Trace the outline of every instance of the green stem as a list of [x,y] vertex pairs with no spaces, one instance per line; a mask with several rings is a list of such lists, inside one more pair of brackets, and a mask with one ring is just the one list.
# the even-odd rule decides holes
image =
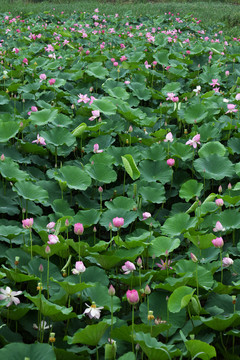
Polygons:
[[79,252],[79,262],[80,260],[80,254],[81,250],[80,243],[80,235],[78,236],[78,240],[79,250],[78,248]]
[[57,168],[57,146],[55,146],[55,168]]
[[32,259],[32,232],[31,228],[29,229],[30,235],[30,240],[31,254],[31,261]]
[[111,329],[110,338],[112,338],[113,324],[113,296],[111,296]]
[[134,305],[132,305],[132,351],[134,354]]
[[49,262],[50,264],[49,258],[50,258],[48,255],[47,273],[47,297],[49,300]]
[[123,197],[125,193],[125,189],[126,175],[126,171],[124,171],[124,175],[123,188]]
[[223,281],[223,269],[222,254],[222,248],[220,248],[220,254],[221,268],[221,284]]
[[198,275],[198,265],[196,261],[196,275],[197,289],[197,296],[199,296],[199,290]]

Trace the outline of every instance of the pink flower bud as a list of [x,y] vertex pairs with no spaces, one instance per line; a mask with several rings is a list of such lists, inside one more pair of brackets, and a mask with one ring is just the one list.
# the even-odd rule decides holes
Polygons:
[[45,253],[48,254],[52,253],[51,252],[51,250],[49,246],[47,245],[45,249]]
[[39,267],[39,272],[43,272],[44,269],[42,264],[40,264]]
[[34,220],[32,219],[34,218],[27,218],[29,219],[22,220],[23,229],[24,228],[28,229],[32,228]]
[[65,224],[66,227],[70,226],[69,225],[69,221],[70,220],[66,219]]
[[55,84],[56,80],[52,78],[52,79],[49,80],[49,85],[51,85]]
[[218,192],[221,193],[222,193],[222,188],[221,184],[218,188]]
[[50,245],[55,244],[59,242],[60,242],[58,236],[56,235],[50,234],[52,235],[48,235],[48,240],[49,238],[48,243]]
[[144,292],[147,296],[148,295],[151,293],[151,290],[148,284],[145,286]]
[[55,226],[55,222],[52,222],[48,223],[46,227],[48,228],[46,229],[52,230]]
[[124,224],[124,218],[119,218],[117,217],[112,220],[113,224],[113,226],[117,227],[118,228],[122,227]]
[[97,229],[95,225],[93,228],[93,232],[96,233],[97,231]]
[[1,161],[4,161],[5,159],[5,157],[3,153],[1,156]]
[[139,301],[139,296],[137,291],[133,289],[134,290],[128,290],[126,294],[127,299],[129,303],[129,304],[133,305],[138,303]]
[[82,261],[78,261],[75,263],[75,267],[76,268],[72,269],[72,273],[76,275],[78,275],[84,272],[85,272],[86,268],[83,263]]
[[230,182],[228,185],[228,190],[231,190],[232,188],[232,186]]
[[190,254],[191,256],[191,258],[193,262],[197,263],[198,261],[197,257],[192,253]]
[[79,223],[75,223],[77,224],[74,224],[74,233],[77,235],[82,235],[84,231],[84,229],[83,224]]
[[175,165],[175,160],[171,158],[167,160],[167,164],[171,167]]
[[134,264],[132,262],[128,261],[122,266],[122,270],[124,271],[124,274],[129,274],[129,273],[134,271],[135,269],[136,271],[136,268]]
[[217,248],[219,248],[223,247],[224,243],[223,239],[221,238],[223,237],[220,237],[212,240],[212,244]]
[[115,289],[112,284],[111,286],[110,284],[109,290],[108,288],[108,293],[110,296],[114,296],[115,294]]
[[220,207],[222,207],[224,205],[224,201],[220,198],[219,198],[215,200],[216,205]]
[[142,259],[139,257],[137,260],[137,264],[140,268],[142,265]]
[[98,189],[99,193],[102,193],[103,191],[103,189],[100,185]]
[[143,220],[145,220],[151,217],[151,213],[147,212],[145,212],[141,215],[143,216]]

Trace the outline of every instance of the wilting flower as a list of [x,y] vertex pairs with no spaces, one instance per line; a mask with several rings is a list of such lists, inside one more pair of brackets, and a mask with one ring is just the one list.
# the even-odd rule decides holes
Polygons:
[[212,245],[213,243],[214,247],[219,248],[223,247],[224,243],[223,239],[221,238],[223,237],[218,237],[220,238],[216,238],[212,240]]
[[233,265],[234,261],[230,258],[228,257],[224,257],[222,260],[223,266],[225,267],[229,267],[227,266]]
[[33,141],[32,142],[32,143],[36,143],[42,145],[46,145],[45,139],[42,137],[38,135],[40,134],[37,134],[37,139]]
[[82,261],[78,261],[75,263],[75,267],[76,268],[72,269],[72,273],[75,275],[78,275],[84,272],[85,272],[86,268],[83,263]]
[[94,150],[93,148],[94,153],[101,153],[104,151],[101,149],[99,149],[99,144],[94,144]]
[[34,218],[28,218],[24,220],[22,220],[22,224],[23,228],[28,229],[32,228],[34,220],[32,219]]
[[162,264],[156,263],[157,266],[161,268],[161,270],[166,270],[167,268],[172,269],[172,267],[170,267],[170,265],[172,261],[170,260],[164,262],[162,259],[160,259],[161,263]]
[[114,217],[112,221],[114,226],[118,228],[122,227],[124,224],[124,218]]
[[48,234],[48,239],[49,239],[47,243],[50,245],[55,244],[59,242],[60,242],[58,237],[59,236],[55,235],[50,234],[49,236]]
[[47,322],[43,320],[42,320],[39,327],[38,328],[37,324],[34,323],[33,326],[34,329],[37,330],[46,330],[50,328],[52,326],[48,325],[47,326]]
[[122,266],[122,270],[123,270],[125,275],[131,273],[129,272],[134,272],[132,271],[136,270],[136,268],[134,264],[132,262],[128,261]]
[[225,229],[222,225],[220,221],[217,221],[215,227],[214,229],[213,227],[213,231],[216,232],[221,231],[225,231]]
[[139,301],[139,296],[137,290],[133,290],[135,289],[131,290],[128,290],[126,294],[127,299],[130,304],[133,305],[137,304]]
[[77,224],[74,224],[74,233],[77,235],[82,235],[84,231],[84,229],[83,224],[79,223],[75,223]]
[[92,302],[92,304],[90,307],[88,304],[84,304],[89,308],[85,309],[84,314],[87,314],[91,320],[93,318],[99,319],[100,318],[101,310],[105,307],[98,307],[97,309],[95,302]]
[[200,134],[195,135],[192,139],[191,141],[191,139],[186,142],[186,146],[187,145],[193,146],[193,148],[197,148],[197,144],[201,144],[200,141]]
[[22,291],[12,291],[10,287],[7,286],[6,289],[0,288],[0,292],[3,294],[0,294],[0,300],[8,300],[8,303],[6,305],[8,308],[13,302],[16,306],[17,305],[21,302],[20,301],[16,296],[18,296],[22,294]]

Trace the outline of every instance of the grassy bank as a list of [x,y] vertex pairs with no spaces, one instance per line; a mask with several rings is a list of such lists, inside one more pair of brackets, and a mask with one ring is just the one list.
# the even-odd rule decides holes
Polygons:
[[15,15],[16,15],[24,10],[24,13],[32,12],[37,13],[43,11],[50,11],[54,8],[57,13],[64,11],[65,14],[69,14],[74,11],[84,11],[91,12],[97,7],[103,12],[107,14],[119,13],[119,15],[126,14],[127,11],[132,11],[133,13],[138,15],[143,14],[156,14],[169,11],[175,14],[180,13],[181,17],[190,13],[195,17],[202,20],[203,25],[206,27],[217,25],[224,27],[225,33],[234,36],[240,36],[239,26],[240,22],[240,8],[236,0],[235,4],[227,2],[174,2],[157,2],[123,1],[113,1],[109,2],[103,1],[101,4],[97,1],[72,1],[64,2],[60,0],[51,2],[49,1],[38,2],[18,1],[13,0],[13,2],[9,4],[9,0],[1,0],[1,12],[11,11]]

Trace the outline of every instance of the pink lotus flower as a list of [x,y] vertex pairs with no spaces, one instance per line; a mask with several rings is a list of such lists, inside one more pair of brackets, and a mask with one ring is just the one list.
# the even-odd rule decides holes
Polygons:
[[50,234],[49,236],[48,234],[48,239],[49,239],[47,243],[50,245],[55,244],[59,242],[60,242],[58,236],[56,235]]
[[28,59],[26,58],[24,58],[23,61],[24,64],[28,65]]
[[33,141],[32,142],[32,143],[36,143],[42,145],[46,145],[45,139],[42,137],[38,135],[40,134],[37,134],[37,139]]
[[164,140],[164,142],[169,142],[167,141],[172,142],[173,142],[173,136],[171,132],[169,132],[166,136]]
[[49,231],[53,231],[55,226],[55,222],[52,222],[48,223],[46,227],[48,230]]
[[235,98],[238,102],[240,99],[240,93],[238,93]]
[[116,62],[113,62],[113,66],[117,67],[118,66],[118,62],[114,61]]
[[220,86],[219,82],[218,84],[218,79],[212,79],[212,83],[209,84],[214,87],[217,85]]
[[143,216],[143,220],[145,220],[151,217],[151,213],[147,212],[145,212],[141,215]]
[[197,257],[192,253],[190,255],[193,262],[197,263],[198,261]]
[[128,261],[122,266],[122,270],[123,270],[125,275],[131,273],[129,272],[134,272],[132,271],[136,270],[136,268],[134,264],[132,262]]
[[94,150],[93,148],[94,153],[101,153],[104,151],[101,149],[99,149],[99,144],[94,144]]
[[213,227],[213,231],[216,232],[221,231],[225,231],[225,229],[222,225],[220,221],[217,221],[215,227],[214,229]]
[[3,294],[0,294],[0,300],[8,300],[8,304],[7,302],[6,307],[9,307],[13,302],[16,306],[17,305],[21,302],[20,301],[16,296],[18,296],[22,294],[22,291],[12,291],[10,287],[7,286],[6,289],[0,288],[0,292]]
[[223,199],[219,198],[215,200],[216,205],[220,207],[221,207],[225,204],[224,203]]
[[86,268],[83,263],[82,261],[78,261],[75,263],[75,267],[76,268],[72,269],[72,273],[76,275],[78,275],[85,272]]
[[218,237],[220,238],[216,238],[212,240],[212,245],[213,243],[214,247],[219,248],[223,247],[224,243],[223,239],[221,238],[223,237]]
[[108,288],[108,293],[110,296],[114,296],[116,291],[115,292],[115,287],[114,289],[113,285],[110,285],[109,290]]
[[222,260],[223,266],[225,267],[229,267],[227,266],[233,265],[234,261],[230,258],[228,257],[224,257]]
[[79,223],[75,223],[77,224],[74,224],[74,233],[77,235],[82,235],[84,231],[84,229],[83,224]]
[[39,109],[35,106],[32,106],[31,109],[32,112],[37,112],[38,110]]
[[53,78],[49,80],[49,85],[51,85],[55,84],[56,80],[57,79],[53,79]]
[[1,161],[4,161],[5,159],[5,157],[3,153],[1,156]]
[[32,219],[34,218],[28,218],[24,220],[22,220],[22,222],[23,228],[28,229],[32,228],[34,220]]
[[127,60],[127,57],[124,55],[120,57],[120,61],[122,62]]
[[129,304],[134,305],[138,303],[139,301],[139,296],[137,291],[133,289],[134,290],[128,290],[126,294],[127,299],[129,303]]
[[161,270],[166,270],[167,268],[172,269],[174,268],[170,267],[170,265],[172,261],[170,260],[164,262],[162,259],[160,259],[161,263],[162,264],[156,263],[157,266],[161,268]]
[[232,104],[227,104],[228,111],[224,114],[236,112],[239,110],[235,109],[236,105]]
[[171,158],[167,160],[167,165],[169,165],[171,167],[175,165],[175,160]]
[[112,221],[114,226],[118,228],[122,227],[124,224],[124,218],[114,217]]
[[201,144],[200,141],[200,134],[195,135],[192,139],[191,141],[191,139],[186,142],[186,146],[187,145],[193,146],[193,148],[197,148],[197,144],[201,145],[199,144]]
[[93,110],[92,113],[92,117],[89,118],[90,121],[92,121],[99,117],[100,115],[100,111],[98,110]]
[[39,78],[40,78],[41,81],[46,80],[47,77],[46,74],[40,74]]

